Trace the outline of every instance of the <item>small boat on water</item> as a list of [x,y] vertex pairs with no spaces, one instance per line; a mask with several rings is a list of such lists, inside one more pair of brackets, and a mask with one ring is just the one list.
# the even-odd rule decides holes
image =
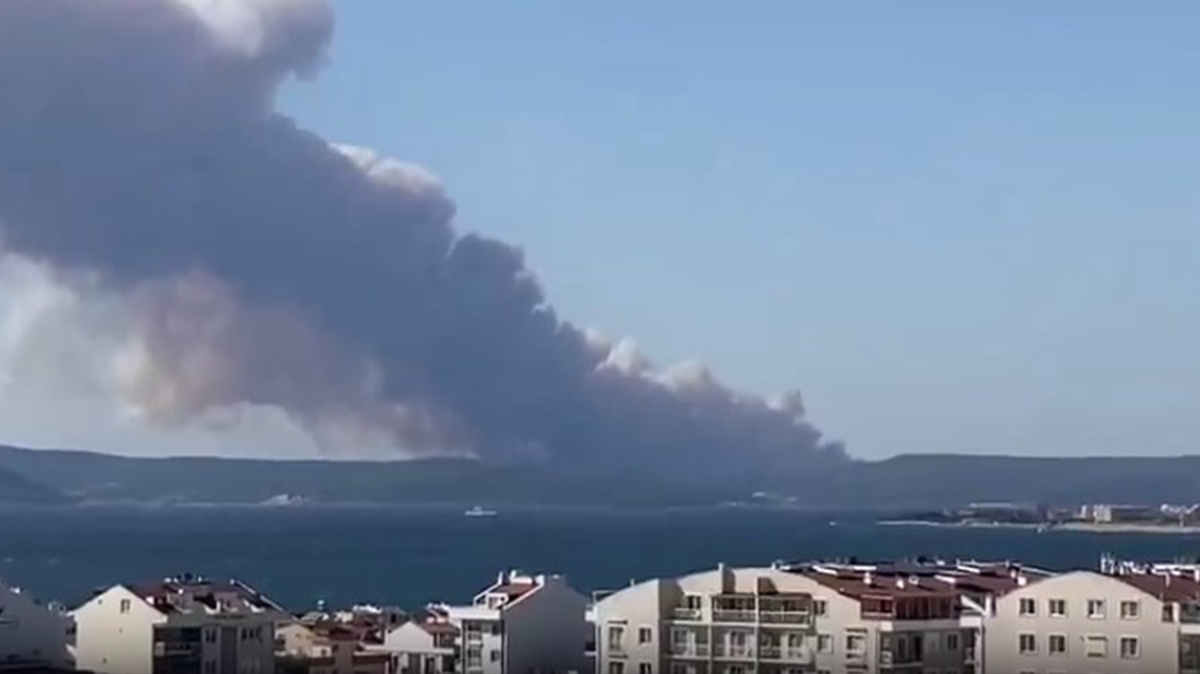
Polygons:
[[499,514],[494,510],[485,509],[480,506],[475,506],[463,512],[465,517],[494,517]]

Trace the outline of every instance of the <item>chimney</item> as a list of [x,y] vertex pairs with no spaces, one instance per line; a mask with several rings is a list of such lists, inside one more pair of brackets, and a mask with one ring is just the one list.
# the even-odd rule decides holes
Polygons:
[[1028,582],[1028,577],[1022,574],[1017,576],[1016,580],[1019,587],[1025,587]]
[[905,589],[907,585],[905,579],[901,577],[902,578],[897,578],[895,582],[898,589]]
[[870,587],[874,585],[874,576],[872,572],[868,571],[864,574],[863,581],[864,579],[864,584]]

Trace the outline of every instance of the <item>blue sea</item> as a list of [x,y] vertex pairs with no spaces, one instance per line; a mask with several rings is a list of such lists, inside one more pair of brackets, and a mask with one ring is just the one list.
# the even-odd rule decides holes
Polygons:
[[501,512],[496,518],[465,518],[460,510],[399,508],[128,508],[0,510],[0,578],[46,599],[77,605],[99,587],[186,573],[243,579],[295,611],[310,609],[319,599],[337,607],[365,601],[414,608],[432,600],[464,601],[506,568],[565,573],[581,591],[620,587],[635,579],[677,574],[726,564],[767,564],[774,561],[856,557],[863,560],[928,556],[1018,559],[1053,568],[1094,567],[1102,553],[1154,560],[1200,556],[1200,536],[1066,532],[999,529],[881,526],[865,515],[835,515],[760,509],[625,510],[573,510],[539,509]]

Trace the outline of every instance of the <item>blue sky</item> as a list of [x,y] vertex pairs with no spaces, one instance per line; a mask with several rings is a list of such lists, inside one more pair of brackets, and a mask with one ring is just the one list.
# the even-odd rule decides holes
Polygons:
[[316,80],[288,87],[280,104],[301,123],[336,141],[363,145],[426,165],[442,178],[459,206],[459,226],[521,245],[561,315],[614,337],[631,336],[659,364],[698,357],[735,386],[762,394],[799,387],[817,424],[864,458],[919,451],[1081,454],[1182,453],[1200,450],[1200,293],[1200,46],[1194,41],[1200,6],[1192,2],[838,2],[663,0],[553,1],[379,0],[341,3],[330,65]]

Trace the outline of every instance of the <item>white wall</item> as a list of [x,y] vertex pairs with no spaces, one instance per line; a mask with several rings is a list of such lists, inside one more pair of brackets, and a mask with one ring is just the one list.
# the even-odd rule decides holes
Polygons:
[[[662,645],[670,638],[670,633],[662,634],[662,614],[665,604],[662,599],[665,581],[651,580],[614,593],[597,602],[594,613],[595,617],[594,634],[596,649],[595,671],[599,674],[608,674],[610,662],[614,659],[609,648],[609,627],[615,625],[624,628],[621,659],[628,674],[637,674],[641,664],[650,664],[655,674],[660,674]],[[652,644],[644,645],[638,644],[638,631],[642,627],[653,628]]]
[[[166,617],[124,587],[116,586],[101,594],[74,611],[76,626],[76,662],[78,668],[105,674],[152,674],[152,647],[154,625],[166,623]],[[122,613],[121,606],[125,600],[128,612]]]
[[69,633],[73,623],[69,617],[50,610],[36,603],[29,594],[0,585],[0,661],[12,659],[44,663],[60,667],[69,667],[72,659],[67,646]]
[[505,674],[526,674],[536,669],[544,673],[574,671],[583,673],[588,665],[585,655],[586,644],[590,639],[590,628],[585,617],[588,601],[586,597],[573,589],[560,577],[546,577],[544,586],[503,608],[505,636]]
[[[1175,672],[1178,666],[1178,628],[1176,624],[1161,622],[1162,602],[1118,579],[1087,571],[1078,571],[1038,581],[1001,597],[996,604],[995,616],[984,622],[985,672],[1029,671],[1104,674],[1140,674]],[[1085,640],[1088,634],[1107,637],[1107,658],[1087,658]],[[1140,657],[1136,659],[1121,659],[1119,639],[1123,636],[1137,636],[1140,641]],[[1136,620],[1121,619],[1119,603],[1123,600],[1140,601],[1140,617]],[[1052,633],[1066,636],[1067,654],[1053,656],[1049,654],[1049,637]],[[1106,603],[1106,616],[1103,620],[1087,616],[1088,599],[1103,599]],[[1022,633],[1035,634],[1036,654],[1020,654],[1019,639]],[[1049,599],[1067,600],[1067,616],[1053,618],[1049,613]],[[1034,599],[1036,616],[1020,616],[1020,599]]]

